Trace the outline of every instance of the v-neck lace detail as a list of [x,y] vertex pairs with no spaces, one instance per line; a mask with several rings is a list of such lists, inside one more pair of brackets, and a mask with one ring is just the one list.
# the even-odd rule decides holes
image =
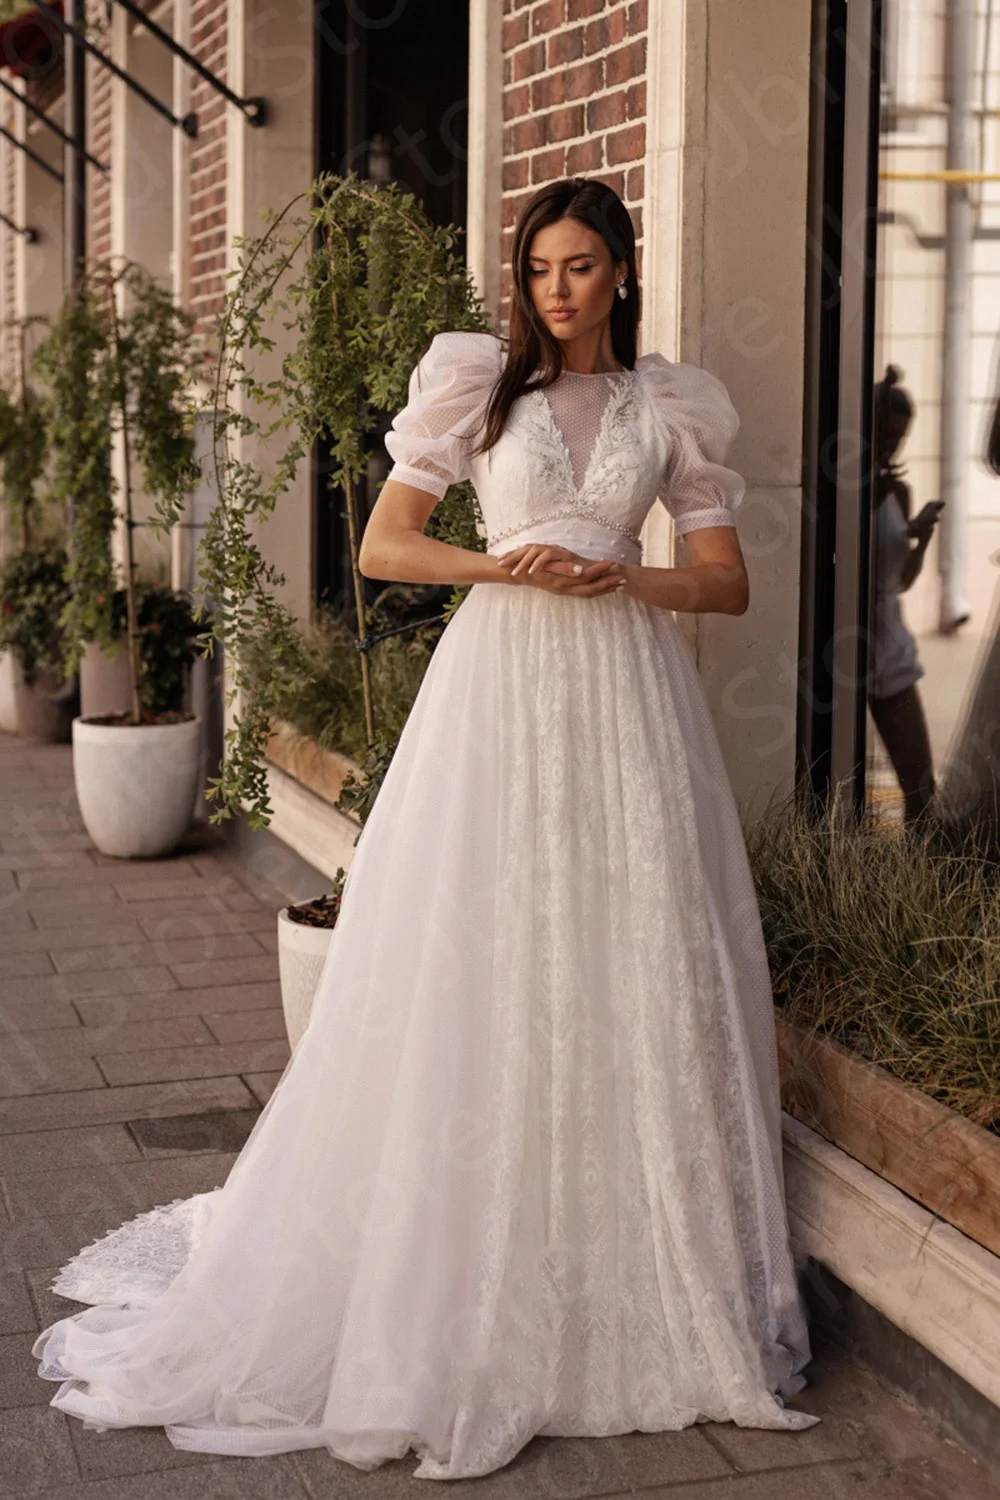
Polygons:
[[[607,394],[582,476],[577,483],[571,450],[547,393],[560,385],[528,392],[519,400],[520,414],[532,452],[557,504],[533,518],[534,524],[563,519],[584,518],[616,531],[641,548],[639,531],[614,519],[606,503],[608,495],[623,484],[636,465],[635,447],[627,439],[637,408],[635,371],[607,372]],[[489,548],[524,528],[523,523],[488,535]],[[586,376],[588,383],[598,377]]]
[[554,423],[556,439],[565,451],[569,467],[569,485],[577,495],[584,493],[605,443],[608,420],[613,417],[617,391],[626,385],[632,371],[590,373],[565,372],[557,381],[540,392]]

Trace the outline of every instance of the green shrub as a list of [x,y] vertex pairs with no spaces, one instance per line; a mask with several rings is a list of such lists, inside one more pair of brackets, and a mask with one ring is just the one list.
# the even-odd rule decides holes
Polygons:
[[[137,587],[137,619],[140,636],[140,666],[139,689],[144,719],[182,710],[188,670],[198,653],[198,641],[208,625],[195,619],[193,602],[188,594],[163,585],[138,582]],[[123,644],[127,628],[127,597],[124,589],[119,589],[112,595],[110,613],[113,635]]]
[[68,597],[66,578],[67,561],[65,551],[57,547],[23,549],[9,558],[0,567],[0,646],[13,650],[26,683],[32,683],[39,672],[51,672],[61,679],[63,674],[64,634],[61,621]]
[[[275,714],[327,749],[336,750],[362,763],[368,754],[360,657],[351,621],[343,614],[327,610],[286,649],[279,661],[272,651],[255,667],[275,679]],[[441,623],[429,623],[377,642],[370,654],[373,695],[379,714],[380,738],[394,745],[415,699],[434,648],[443,627]],[[394,628],[398,614],[407,613],[421,591],[413,586],[393,585],[385,589],[369,615],[372,634]]]

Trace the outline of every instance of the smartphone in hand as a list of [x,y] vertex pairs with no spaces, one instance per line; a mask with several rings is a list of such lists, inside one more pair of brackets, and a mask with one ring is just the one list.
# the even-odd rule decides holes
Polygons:
[[909,523],[911,530],[923,529],[937,519],[946,502],[939,500],[934,500],[926,503],[918,514]]

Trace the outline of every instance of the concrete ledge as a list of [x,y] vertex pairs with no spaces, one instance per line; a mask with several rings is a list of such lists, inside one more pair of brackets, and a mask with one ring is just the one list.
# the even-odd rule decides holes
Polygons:
[[812,1257],[993,1403],[1000,1404],[1000,1260],[804,1125],[787,1115],[783,1116],[786,1191],[791,1235],[798,1261]]

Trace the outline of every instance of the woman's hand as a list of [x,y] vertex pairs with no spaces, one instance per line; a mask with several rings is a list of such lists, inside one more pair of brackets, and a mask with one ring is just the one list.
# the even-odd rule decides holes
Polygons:
[[940,518],[940,512],[923,512],[908,523],[907,531],[910,538],[926,548],[929,544]]
[[619,564],[611,559],[587,559],[566,548],[550,544],[526,544],[507,552],[496,564],[507,573],[510,582],[516,585],[540,588],[546,591],[578,597],[592,597],[621,590],[626,581]]

